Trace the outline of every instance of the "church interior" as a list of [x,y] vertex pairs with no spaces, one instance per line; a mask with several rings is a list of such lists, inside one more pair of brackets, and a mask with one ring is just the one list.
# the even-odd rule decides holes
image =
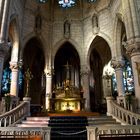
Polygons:
[[64,139],[91,140],[122,140],[126,138],[129,140],[136,140],[140,139],[140,71],[140,0],[19,0],[0,0],[0,139],[8,139],[12,138],[19,139],[58,140]]

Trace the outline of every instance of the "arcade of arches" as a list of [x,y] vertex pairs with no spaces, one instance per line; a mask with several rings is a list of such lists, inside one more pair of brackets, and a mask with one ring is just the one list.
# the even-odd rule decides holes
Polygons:
[[0,72],[0,94],[2,98],[7,92],[21,100],[25,96],[31,97],[31,102],[32,106],[38,106],[49,111],[96,111],[104,113],[106,112],[106,97],[112,96],[119,102],[128,93],[134,96],[137,100],[137,108],[140,109],[140,43],[140,21],[138,20],[140,16],[140,2],[137,0],[98,0],[94,3],[89,3],[79,0],[75,6],[70,8],[60,8],[54,0],[50,2],[43,4],[38,3],[34,0],[26,1],[22,0],[18,1],[0,0]]

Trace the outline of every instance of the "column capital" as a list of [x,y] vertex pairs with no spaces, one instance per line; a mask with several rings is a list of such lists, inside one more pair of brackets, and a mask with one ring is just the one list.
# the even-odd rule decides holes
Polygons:
[[131,56],[138,55],[140,55],[140,40],[138,41],[131,40],[127,42],[127,46],[126,49],[127,53]]
[[46,76],[50,76],[54,75],[54,69],[51,67],[44,70]]
[[10,69],[13,70],[17,70],[21,67],[21,63],[17,62],[11,62],[13,61],[9,62],[10,64]]
[[81,76],[89,75],[90,70],[89,69],[87,66],[81,66],[80,73]]
[[111,65],[114,69],[123,68],[125,64],[124,60],[118,60],[112,59],[111,61]]

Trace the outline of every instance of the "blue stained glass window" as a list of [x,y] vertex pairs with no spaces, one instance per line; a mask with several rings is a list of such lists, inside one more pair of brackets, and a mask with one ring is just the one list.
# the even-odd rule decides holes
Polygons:
[[88,0],[88,2],[96,2],[98,0]]
[[126,58],[125,60],[125,65],[123,73],[124,79],[125,92],[134,92],[134,82],[132,70],[130,63]]
[[22,90],[23,84],[23,73],[21,69],[19,72],[19,90]]
[[68,8],[74,6],[75,2],[75,0],[59,0],[58,2],[60,6],[62,6],[64,8]]
[[[11,79],[11,73],[12,75],[11,70],[8,65],[3,71],[2,83],[2,87],[1,92],[2,90],[2,95],[4,95],[6,93],[10,93],[10,89]],[[19,90],[23,91],[22,90],[23,85],[22,87],[23,84],[23,74],[21,70],[19,70],[19,81],[18,82],[19,86]]]
[[46,3],[48,1],[46,0],[37,0],[38,3]]
[[4,70],[3,72],[2,83],[2,94],[9,93],[10,92],[10,88],[11,76],[11,71],[8,65]]

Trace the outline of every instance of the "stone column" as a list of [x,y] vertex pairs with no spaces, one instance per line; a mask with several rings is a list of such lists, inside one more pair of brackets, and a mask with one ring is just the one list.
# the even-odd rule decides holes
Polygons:
[[85,66],[86,67],[82,67],[81,72],[81,85],[83,89],[83,93],[84,91],[83,96],[85,100],[85,111],[90,111],[90,100],[89,87],[89,83],[90,85],[89,81],[90,83],[89,78],[89,69]]
[[0,0],[0,24],[1,22],[3,13],[4,1],[5,0]]
[[130,54],[131,58],[131,62],[133,73],[134,79],[135,95],[136,98],[138,102],[138,107],[140,110],[140,42],[133,42],[130,44],[128,44],[127,49],[126,47],[128,53]]
[[3,17],[2,18],[1,27],[0,38],[0,42],[6,42],[7,40],[8,24],[9,22],[8,23],[9,19],[8,21],[9,15],[10,4],[11,0],[5,0],[4,3]]
[[46,110],[48,110],[49,112],[50,108],[50,99],[52,96],[52,69],[50,69],[52,68],[48,69],[45,71],[46,77],[46,92],[45,99],[46,97],[45,102],[46,108],[45,106]]
[[10,90],[10,94],[14,96],[18,97],[18,84],[19,70],[19,66],[18,62],[13,62],[11,61],[10,63],[10,67],[12,72],[11,83]]
[[116,70],[115,71],[117,83],[117,88],[118,96],[123,96],[125,93],[125,89],[123,79],[123,72],[124,62],[119,60],[112,60],[111,65],[112,63],[112,67]]

